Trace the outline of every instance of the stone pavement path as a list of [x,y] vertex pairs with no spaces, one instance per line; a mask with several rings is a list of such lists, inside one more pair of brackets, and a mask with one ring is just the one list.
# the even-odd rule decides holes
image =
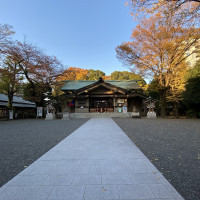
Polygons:
[[0,200],[100,200],[104,199],[117,200],[138,200],[140,199],[145,200],[149,199],[164,200],[179,200],[183,199],[178,193],[151,163],[131,140],[125,134],[112,119],[99,119],[95,118],[88,121],[69,136],[45,154],[6,184],[0,188]]

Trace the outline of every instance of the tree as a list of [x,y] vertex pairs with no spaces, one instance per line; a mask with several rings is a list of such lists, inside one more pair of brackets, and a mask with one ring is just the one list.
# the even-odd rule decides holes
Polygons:
[[184,91],[183,96],[183,101],[186,106],[188,110],[187,112],[189,115],[193,115],[197,117],[200,117],[200,92],[199,94],[200,88],[200,77],[195,77],[197,78],[192,78],[187,81],[185,93]]
[[57,77],[57,81],[68,80],[87,80],[88,76],[88,71],[87,69],[72,67],[70,67],[67,69],[61,74]]
[[98,70],[89,69],[88,72],[87,80],[98,80],[100,76],[101,77],[105,76],[105,73],[102,71]]
[[108,76],[104,76],[102,77],[104,81],[105,80],[111,80],[111,76],[109,74]]
[[182,67],[187,57],[196,52],[196,50],[190,51],[190,55],[185,53],[192,48],[190,47],[197,44],[200,38],[200,29],[195,28],[192,23],[186,27],[172,18],[165,20],[161,14],[156,15],[142,21],[133,31],[132,36],[133,41],[129,42],[123,43],[116,48],[117,53],[117,57],[125,64],[131,66],[133,70],[138,70],[140,74],[144,76],[151,77],[157,81],[159,85],[159,90],[161,109],[161,116],[165,116],[166,100],[166,92],[171,86],[172,81],[174,77],[178,76],[179,71],[182,71]]
[[139,75],[131,72],[125,71],[115,71],[111,73],[111,80],[136,80],[141,87],[144,87],[146,84],[145,80]]
[[0,59],[1,63],[0,68],[0,92],[7,95],[8,97],[8,104],[7,106],[9,110],[13,109],[12,103],[13,105],[13,100],[14,94],[15,94],[21,90],[21,87],[23,78],[19,64],[19,63],[16,59],[15,55],[13,54],[13,50],[16,46],[16,42],[15,42],[10,39],[10,35],[11,35],[15,32],[11,31],[11,27],[7,25],[2,25],[1,28],[0,32],[1,32],[0,36],[1,40],[1,55]]
[[2,67],[0,67],[0,92],[7,95],[8,97],[8,104],[7,106],[9,110],[12,110],[13,108],[12,103],[13,105],[13,98],[14,94],[20,91],[22,83],[23,78],[21,74],[21,71],[18,64],[12,56],[8,56],[4,62]]
[[11,40],[11,37],[14,33],[13,29],[12,31],[12,26],[10,26],[6,24],[2,25],[0,23],[0,57],[2,53],[3,54],[6,48],[9,44]]
[[19,63],[20,67],[23,72],[25,77],[30,84],[34,87],[33,84],[34,81],[48,82],[54,80],[57,75],[59,72],[59,68],[62,66],[59,60],[54,56],[50,56],[46,55],[43,51],[36,46],[32,45],[32,44],[25,41],[24,43],[19,42],[17,43],[17,47],[15,48],[13,53],[14,53]]
[[182,20],[186,22],[187,21],[195,21],[195,19],[197,23],[199,23],[200,11],[200,0],[129,0],[132,9],[132,13],[135,13],[136,15],[141,17],[143,14],[149,15],[162,12],[163,13],[164,13],[166,17],[169,17],[172,12],[174,16],[178,21]]
[[61,106],[63,103],[64,101],[65,103],[66,98],[64,94],[66,94],[62,91],[61,90],[61,89],[64,85],[65,83],[61,81],[55,81],[53,85],[52,86],[52,96],[50,97],[55,109],[55,113],[56,113],[62,110],[61,107]]
[[[200,77],[200,60],[199,60],[194,67],[195,68],[190,69],[186,75],[186,80],[188,80],[192,78]],[[200,57],[200,54],[199,55]]]
[[188,70],[185,63],[182,63],[182,67],[180,67],[178,72],[172,77],[170,83],[170,87],[168,91],[167,92],[166,96],[167,102],[169,102],[173,105],[174,111],[174,116],[177,117],[178,117],[179,113],[178,112],[178,107],[179,103],[182,99],[182,94],[185,89],[185,82],[186,84],[185,76]]
[[145,9],[150,12],[160,8],[169,4],[173,5],[175,10],[180,9],[187,4],[193,3],[197,4],[197,7],[200,3],[200,0],[131,0],[131,4],[141,11],[145,11],[143,10]]
[[[26,100],[35,101],[36,105],[43,106],[44,102],[45,92],[51,92],[51,85],[55,82],[56,78],[62,71],[62,65],[58,59],[54,56],[50,56],[45,54],[46,53],[36,46],[26,41],[22,42],[16,41],[11,41],[11,35],[15,33],[12,31],[12,27],[8,25],[0,25],[0,87],[2,92],[8,95],[9,102],[7,107],[12,108],[13,95],[19,91],[19,86],[22,88],[21,86],[24,85],[24,97]],[[22,84],[22,79],[24,80],[25,84]]]
[[200,91],[200,61],[199,61],[194,68],[189,71],[186,77],[187,78],[187,82],[185,88],[185,90],[182,95],[183,99],[183,102],[186,106],[188,110],[188,113],[197,116],[195,117],[200,117]]
[[148,85],[147,91],[148,95],[154,99],[160,100],[159,99],[159,91],[158,93],[159,89],[158,85],[159,85],[157,80],[155,80],[153,79]]
[[35,82],[34,85],[34,89],[30,83],[28,83],[24,84],[23,89],[23,98],[26,100],[28,100],[36,103],[37,106],[44,107],[45,105],[45,98],[47,93],[51,95],[52,89],[48,82],[47,83],[41,82]]
[[[26,92],[25,99],[28,100],[33,101],[37,104],[35,105],[39,105],[43,104],[41,92],[46,90],[53,82],[56,78],[60,71],[61,64],[56,57],[46,55],[43,51],[36,46],[33,45],[25,41],[26,42],[16,42],[16,43],[13,47],[8,49],[6,53],[11,56],[14,57],[15,61],[19,67],[24,78],[29,83],[26,87],[30,89],[30,92]],[[28,93],[30,96],[27,95]],[[38,96],[41,95],[40,97]]]

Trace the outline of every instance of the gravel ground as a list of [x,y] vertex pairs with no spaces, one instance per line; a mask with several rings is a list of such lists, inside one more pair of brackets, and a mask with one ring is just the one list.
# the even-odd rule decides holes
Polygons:
[[165,177],[176,189],[186,200],[200,200],[200,120],[190,119],[136,119],[128,118],[130,119],[115,118],[114,120],[149,159]]
[[60,120],[54,120],[50,121],[39,119],[25,119],[27,120],[1,121],[0,122],[0,187],[15,176],[20,172],[27,166],[29,165],[69,135],[89,119],[82,119]]

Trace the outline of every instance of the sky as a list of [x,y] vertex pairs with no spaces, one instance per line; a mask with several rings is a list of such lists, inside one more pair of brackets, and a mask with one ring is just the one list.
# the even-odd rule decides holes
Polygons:
[[130,41],[130,37],[133,29],[137,24],[130,14],[130,8],[125,5],[126,0],[0,0],[0,23],[12,25],[16,33],[15,34],[14,38],[23,42],[25,36],[27,40],[42,49],[49,55],[55,55],[67,67],[71,66],[80,68],[100,70],[109,75],[114,71],[129,71],[129,68],[124,66],[116,57],[116,53],[115,48],[123,42]]

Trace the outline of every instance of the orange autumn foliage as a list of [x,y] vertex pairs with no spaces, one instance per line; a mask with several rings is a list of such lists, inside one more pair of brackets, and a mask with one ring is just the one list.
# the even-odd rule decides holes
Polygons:
[[111,80],[111,76],[103,76],[103,78],[102,76],[103,80]]
[[200,39],[200,29],[190,26],[184,27],[172,20],[167,22],[163,19],[161,15],[157,14],[157,15],[144,20],[139,24],[136,27],[133,31],[132,36],[132,41],[123,43],[116,48],[117,56],[123,63],[127,65],[132,66],[133,71],[138,70],[141,74],[152,77],[158,79],[159,83],[161,87],[166,87],[170,86],[171,79],[173,79],[175,74],[182,69],[182,63],[186,61],[187,57],[195,53],[196,49],[190,52],[190,55],[186,54],[191,48],[193,46],[197,45]]
[[158,13],[162,13],[166,15],[166,17],[169,16],[169,13],[173,13],[175,15],[172,17],[176,17],[179,20],[187,21],[186,20],[192,21],[196,20],[197,24],[198,23],[200,15],[200,0],[130,0],[126,2],[130,5],[132,11],[131,15],[135,14],[136,17],[140,18],[149,15]]
[[[177,94],[182,90],[182,82],[178,80],[183,80],[181,72],[185,73],[186,69],[184,63],[188,57],[195,53],[197,49],[192,50],[191,47],[197,46],[200,40],[200,28],[196,28],[192,23],[185,24],[177,23],[176,19],[170,18],[166,20],[162,15],[158,13],[158,14],[142,21],[136,27],[133,31],[132,36],[132,41],[123,43],[116,48],[117,53],[117,57],[125,64],[131,66],[133,71],[139,71],[139,74],[157,80],[160,96],[161,112],[161,116],[165,116],[165,111],[166,91],[170,88],[174,94],[177,90]],[[171,96],[175,102],[179,95],[172,95]]]
[[86,69],[74,67],[70,67],[64,71],[61,75],[57,77],[57,81],[70,80],[87,80],[88,72],[88,70]]

